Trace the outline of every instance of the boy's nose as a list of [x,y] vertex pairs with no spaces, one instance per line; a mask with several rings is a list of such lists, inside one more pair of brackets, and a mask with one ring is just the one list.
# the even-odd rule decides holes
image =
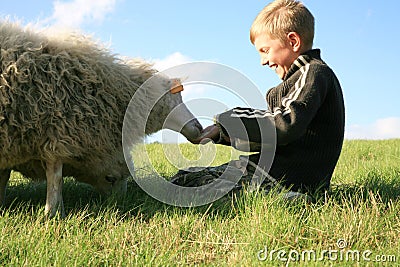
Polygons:
[[265,57],[261,57],[261,65],[263,66],[268,65],[269,60]]

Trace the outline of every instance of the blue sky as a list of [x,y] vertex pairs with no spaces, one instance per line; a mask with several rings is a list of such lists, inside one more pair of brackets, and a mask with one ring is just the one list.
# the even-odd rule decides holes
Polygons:
[[[112,51],[124,56],[139,57],[155,62],[160,69],[183,63],[194,61],[208,61],[220,63],[234,68],[244,74],[256,84],[263,95],[267,90],[280,82],[275,73],[266,67],[262,67],[256,51],[249,41],[249,28],[256,15],[269,1],[250,0],[246,1],[211,0],[195,1],[172,0],[164,1],[94,0],[62,0],[58,1],[42,0],[38,1],[3,1],[0,11],[0,16],[12,20],[19,20],[23,25],[31,23],[39,26],[70,27],[92,35],[103,42],[109,43]],[[361,138],[378,139],[400,137],[400,84],[397,80],[397,63],[400,58],[398,51],[400,41],[398,17],[400,2],[396,0],[377,1],[367,0],[341,0],[335,1],[303,0],[316,19],[316,30],[314,47],[322,49],[322,58],[333,68],[341,83],[344,92],[346,108],[346,138]],[[213,88],[193,89],[188,88],[185,92],[186,99],[201,97],[219,98],[229,109],[237,104],[215,93]]]

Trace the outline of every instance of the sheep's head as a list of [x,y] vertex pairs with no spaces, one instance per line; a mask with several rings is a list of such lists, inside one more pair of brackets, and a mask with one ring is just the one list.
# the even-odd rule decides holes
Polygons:
[[74,164],[65,164],[63,172],[64,176],[73,176],[78,181],[92,185],[97,192],[106,195],[124,195],[127,190],[127,180],[130,175],[129,170],[123,157],[123,155],[120,151],[116,151],[111,157],[103,159],[103,162],[74,162]]
[[[119,152],[112,156],[115,158],[107,159],[111,162],[95,163],[88,163],[84,161],[77,161],[64,164],[62,172],[64,177],[74,177],[77,181],[86,183],[92,185],[99,193],[107,195],[114,194],[118,195],[119,194],[123,195],[127,189],[127,179],[130,175],[122,154]],[[33,180],[42,181],[46,181],[46,176],[45,163],[39,160],[31,160],[20,165],[14,166],[14,170],[19,172],[24,176]]]
[[121,174],[123,173],[108,173],[100,176],[95,179],[90,179],[87,183],[92,185],[96,190],[98,192],[105,195],[117,195],[115,196],[123,195],[126,193],[127,189],[127,180],[130,175],[128,171],[128,173]]
[[148,118],[146,126],[146,134],[150,134],[155,132],[164,128],[179,132],[185,136],[189,141],[197,139],[200,135],[203,128],[199,122],[189,110],[182,100],[181,90],[183,92],[183,87],[178,79],[166,79],[163,77],[153,77],[150,82],[151,90],[158,92],[157,98],[152,99],[156,99]]

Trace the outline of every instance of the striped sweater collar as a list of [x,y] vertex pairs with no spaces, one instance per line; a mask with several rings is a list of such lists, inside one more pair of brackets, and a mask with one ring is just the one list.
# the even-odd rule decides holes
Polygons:
[[300,55],[293,63],[288,72],[284,78],[284,82],[286,80],[297,71],[302,67],[310,63],[312,59],[316,59],[321,60],[320,53],[320,49],[311,49],[313,50],[308,50],[308,51]]

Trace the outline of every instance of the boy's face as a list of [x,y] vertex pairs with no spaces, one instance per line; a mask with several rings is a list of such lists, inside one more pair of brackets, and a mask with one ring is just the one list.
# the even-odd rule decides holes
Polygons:
[[293,63],[298,57],[300,55],[299,50],[292,39],[293,36],[287,36],[287,40],[284,42],[278,39],[274,39],[270,38],[267,34],[259,34],[254,40],[254,44],[261,58],[261,65],[267,65],[276,72],[277,75],[283,80],[289,69]]

